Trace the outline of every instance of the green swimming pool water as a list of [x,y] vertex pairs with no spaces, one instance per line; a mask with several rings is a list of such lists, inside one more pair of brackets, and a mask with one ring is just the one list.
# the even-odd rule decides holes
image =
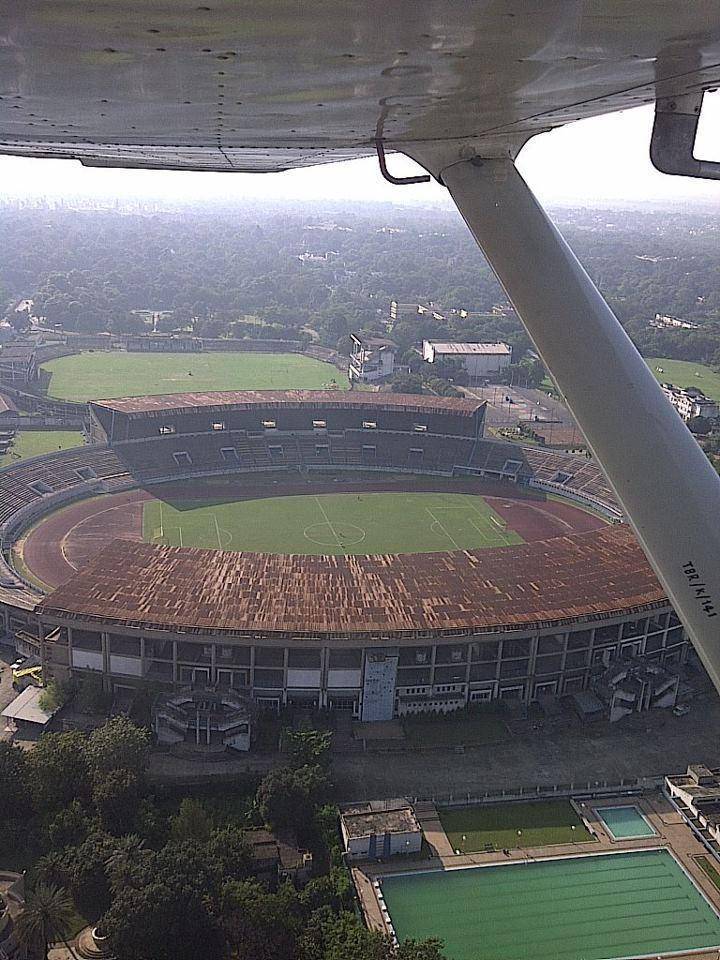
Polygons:
[[612,837],[617,840],[655,836],[656,832],[636,805],[617,805],[619,806],[595,807],[596,811]]
[[720,918],[665,849],[404,875],[383,878],[382,890],[398,939],[436,937],[443,939],[448,960],[604,960],[720,946]]

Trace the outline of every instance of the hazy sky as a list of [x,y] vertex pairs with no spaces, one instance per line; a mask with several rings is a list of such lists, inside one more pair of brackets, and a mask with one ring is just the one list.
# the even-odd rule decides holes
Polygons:
[[[397,187],[386,183],[380,176],[375,158],[268,175],[136,171],[83,168],[78,162],[0,157],[0,178],[5,196],[51,196],[74,195],[180,199],[186,197],[196,203],[204,198],[340,200],[344,199],[451,205],[445,190],[434,182],[428,185]],[[695,181],[689,178],[664,176],[653,169],[647,157],[653,109],[646,107],[576,123],[532,139],[519,157],[519,168],[541,199],[554,203],[632,200],[703,200],[720,203],[720,182]],[[720,160],[720,93],[706,97],[696,149],[696,155]],[[414,165],[404,157],[390,156],[389,167],[396,174],[414,173]]]

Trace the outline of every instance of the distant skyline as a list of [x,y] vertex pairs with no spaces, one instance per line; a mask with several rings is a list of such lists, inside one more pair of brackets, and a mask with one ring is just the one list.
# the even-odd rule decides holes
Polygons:
[[[375,157],[275,174],[225,174],[85,168],[75,161],[45,160],[0,156],[0,175],[4,197],[74,197],[131,199],[198,203],[207,200],[278,200],[387,202],[453,208],[446,191],[436,183],[402,187],[392,186],[381,178]],[[664,176],[652,168],[648,155],[653,113],[649,106],[574,123],[532,139],[521,152],[517,166],[542,201],[551,204],[612,204],[665,201],[717,203],[720,209],[720,182]],[[696,155],[720,160],[720,94],[707,96],[696,147]],[[417,172],[414,163],[398,155],[389,157],[390,170],[399,174]]]

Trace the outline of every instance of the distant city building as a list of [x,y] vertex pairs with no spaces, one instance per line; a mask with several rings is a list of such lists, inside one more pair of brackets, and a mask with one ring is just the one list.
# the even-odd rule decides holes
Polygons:
[[698,329],[699,325],[670,315],[663,315],[656,313],[654,319],[649,322],[650,327],[663,328]]
[[670,383],[662,383],[663,392],[670,402],[676,409],[685,422],[698,417],[709,419],[717,418],[719,414],[718,403],[706,397],[702,391],[696,388],[679,388]]
[[421,316],[431,316],[437,320],[446,320],[445,314],[440,311],[432,301],[424,303],[405,303],[392,300],[390,306],[390,320],[393,322],[410,317]]
[[362,382],[372,382],[388,378],[393,374],[395,367],[395,359],[397,347],[391,340],[374,337],[363,337],[352,334],[351,339],[352,343],[348,374],[349,378]]
[[404,797],[386,800],[370,801],[341,808],[341,831],[348,859],[372,859],[421,852],[423,832],[412,806]]
[[439,359],[459,359],[468,375],[471,386],[503,375],[511,363],[512,349],[508,344],[502,342],[494,343],[474,343],[440,342],[424,340],[423,345],[423,358],[427,363],[432,363]]
[[27,384],[38,379],[38,370],[35,345],[28,343],[18,343],[5,345],[0,352],[0,380],[6,383],[21,384]]

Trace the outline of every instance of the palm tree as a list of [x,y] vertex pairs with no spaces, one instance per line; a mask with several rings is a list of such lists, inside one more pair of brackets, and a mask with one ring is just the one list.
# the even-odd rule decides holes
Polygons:
[[144,840],[136,835],[127,835],[117,840],[114,851],[105,861],[111,889],[116,896],[127,887],[136,887],[140,884],[139,878],[142,874],[142,868],[143,860],[149,856],[150,852],[145,846]]
[[61,887],[39,883],[26,902],[24,909],[15,922],[15,934],[17,941],[27,949],[30,956],[39,960],[47,960],[49,945],[59,939],[64,940],[70,930],[75,913],[72,900],[66,891]]

